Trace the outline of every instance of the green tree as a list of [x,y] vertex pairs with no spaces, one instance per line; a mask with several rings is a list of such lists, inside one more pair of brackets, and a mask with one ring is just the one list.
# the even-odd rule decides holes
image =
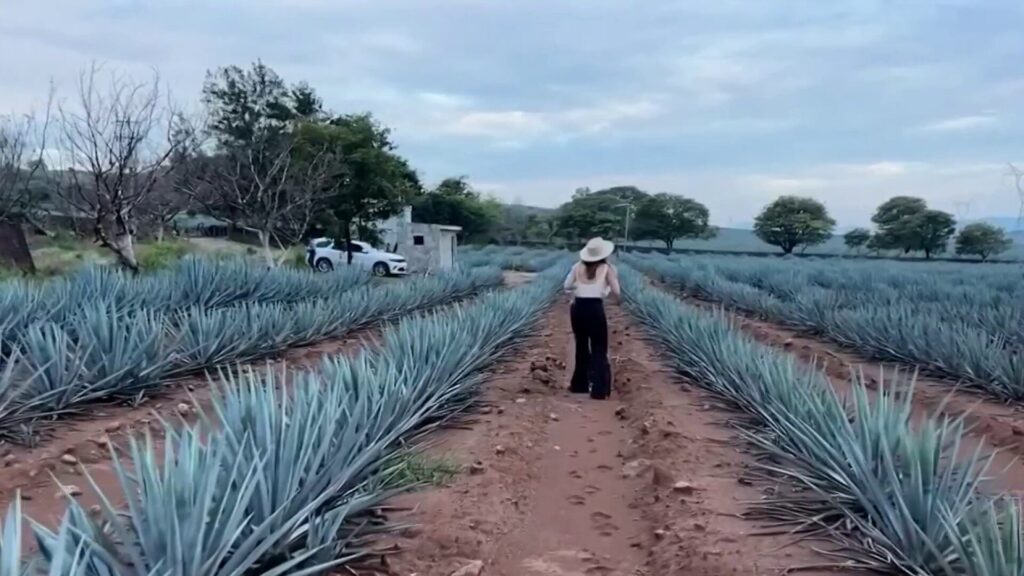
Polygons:
[[301,82],[290,89],[291,107],[294,115],[298,118],[310,121],[318,120],[322,118],[324,114],[323,101],[317,94],[314,89],[305,82]]
[[414,219],[420,222],[458,226],[462,227],[461,238],[468,242],[489,240],[501,218],[502,204],[493,198],[486,198],[472,188],[466,176],[446,178],[432,190],[415,198],[412,204]]
[[872,222],[877,226],[877,233],[873,243],[875,248],[881,250],[901,250],[905,254],[911,251],[916,242],[913,233],[912,220],[928,209],[924,199],[906,196],[898,196],[890,199],[879,206],[872,218]]
[[558,231],[569,240],[582,241],[597,236],[615,238],[624,236],[627,205],[636,208],[651,196],[634,186],[619,186],[591,192],[589,188],[580,188],[576,190],[571,201],[562,205],[558,210],[555,217]]
[[539,240],[548,244],[552,243],[558,234],[558,225],[555,215],[550,215],[532,214],[527,217],[526,229],[528,238]]
[[617,206],[620,202],[615,197],[587,195],[583,197],[576,198],[560,207],[556,216],[556,227],[568,240],[583,241],[598,236],[609,238],[615,238],[623,234],[624,228],[624,209]]
[[844,235],[844,244],[850,249],[858,252],[868,244],[872,237],[870,230],[863,228],[856,228],[849,231]]
[[303,122],[295,130],[296,152],[300,167],[319,158],[326,161],[328,176],[324,179],[323,210],[318,219],[318,224],[338,237],[344,238],[349,247],[354,229],[360,231],[361,239],[371,234],[372,224],[396,214],[419,194],[421,187],[417,176],[405,159],[397,154],[388,129],[380,124],[369,114],[355,114],[336,117],[328,123]]
[[342,157],[333,139],[318,133],[326,115],[314,90],[304,82],[290,88],[271,68],[258,61],[248,69],[230,66],[208,72],[203,89],[203,100],[210,120],[208,129],[218,146],[213,155],[198,155],[188,176],[180,186],[208,214],[244,228],[255,230],[261,240],[268,265],[276,264],[271,252],[271,244],[283,245],[301,240],[314,218],[322,214],[323,203],[334,191],[334,182],[342,171],[338,168]]
[[1013,241],[1002,228],[982,222],[965,225],[956,237],[955,246],[956,255],[978,256],[984,262],[990,257],[1005,252],[1012,247]]
[[528,212],[528,208],[517,202],[510,204],[501,204],[500,230],[501,242],[518,245],[529,238],[529,227],[530,219],[533,215]]
[[932,209],[928,209],[916,215],[900,221],[906,225],[900,228],[900,235],[909,239],[907,245],[909,249],[923,252],[926,259],[930,259],[933,255],[945,252],[949,239],[954,235],[956,223],[952,215],[942,211]]
[[701,203],[685,197],[664,193],[659,193],[640,200],[636,208],[632,235],[638,239],[652,239],[664,242],[668,251],[672,249],[676,238],[699,238],[706,234],[709,228],[708,220],[709,214],[708,209]]
[[240,146],[245,148],[264,143],[283,134],[291,122],[297,119],[311,119],[322,113],[321,103],[312,88],[303,83],[290,89],[276,72],[258,60],[247,70],[237,66],[227,66],[208,73],[203,89],[203,100],[209,115],[211,131],[222,147]]
[[793,196],[782,196],[764,208],[755,221],[754,232],[762,241],[781,248],[784,254],[790,254],[799,246],[809,247],[823,243],[831,237],[836,222],[828,215],[827,210],[823,204],[813,199]]

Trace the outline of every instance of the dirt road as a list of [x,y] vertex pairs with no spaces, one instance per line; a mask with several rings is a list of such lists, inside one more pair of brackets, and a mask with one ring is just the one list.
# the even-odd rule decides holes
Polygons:
[[393,503],[409,510],[392,516],[393,521],[418,525],[382,543],[401,551],[386,560],[391,573],[403,576],[466,576],[715,575],[773,575],[800,568],[804,574],[826,573],[807,568],[827,562],[803,544],[793,546],[789,537],[757,537],[757,525],[742,519],[743,502],[757,500],[773,487],[752,485],[743,474],[750,459],[728,425],[731,413],[715,408],[703,393],[678,382],[620,310],[609,310],[615,391],[609,401],[596,401],[564,391],[570,369],[572,338],[565,304],[557,305],[516,357],[496,368],[485,395],[489,405],[469,428],[443,432],[428,456],[461,464],[463,472],[448,485],[402,496]]

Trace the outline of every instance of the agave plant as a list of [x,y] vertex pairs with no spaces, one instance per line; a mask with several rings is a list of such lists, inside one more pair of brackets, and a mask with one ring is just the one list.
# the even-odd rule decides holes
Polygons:
[[[761,515],[828,538],[844,548],[839,554],[871,567],[881,567],[907,574],[996,574],[1000,571],[967,571],[968,566],[1007,566],[1002,558],[1015,556],[1020,527],[1005,528],[1016,517],[1007,511],[994,520],[982,512],[989,501],[978,489],[991,458],[981,447],[967,456],[962,455],[963,420],[937,417],[911,422],[912,390],[901,397],[889,391],[889,380],[872,394],[858,378],[852,382],[852,395],[841,400],[821,372],[797,365],[791,357],[749,339],[726,315],[702,313],[647,285],[630,269],[622,270],[628,309],[651,329],[651,336],[665,347],[678,370],[732,403],[752,418],[745,436],[769,457],[762,465],[766,476],[785,479],[802,489],[759,504],[756,509]],[[967,553],[999,553],[997,559],[967,560]],[[889,379],[906,380],[906,376],[896,372]]]
[[[414,311],[446,303],[501,283],[501,272],[495,268],[478,268],[380,288],[376,286],[354,287],[351,281],[340,281],[347,291],[325,290],[320,297],[297,303],[243,301],[234,305],[211,308],[192,307],[176,312],[159,312],[150,307],[122,312],[113,301],[81,306],[61,323],[47,321],[27,326],[8,354],[11,380],[0,382],[3,401],[18,417],[6,417],[0,409],[0,428],[10,429],[35,419],[49,418],[106,397],[136,398],[159,386],[164,380],[220,365],[246,361],[343,334],[375,322],[400,317]],[[331,285],[336,280],[325,280],[320,288]],[[111,280],[92,280],[97,286]]]
[[[799,268],[790,262],[764,263],[763,259],[735,258],[700,259],[685,264],[662,257],[628,258],[642,270],[726,305],[749,311],[803,330],[815,332],[881,360],[912,363],[942,377],[965,381],[984,391],[1008,400],[1024,400],[1024,347],[1020,346],[1020,319],[1024,317],[1024,288],[1015,287],[1019,302],[1007,297],[1007,292],[968,282],[962,266],[955,275],[943,267],[912,272],[894,270],[880,264],[847,264],[816,270],[802,262]],[[983,272],[974,280],[1006,287],[1002,280],[1015,272]]]
[[[214,403],[195,426],[166,424],[163,448],[149,435],[129,441],[127,462],[112,450],[113,467],[120,483],[116,490],[106,494],[86,475],[101,504],[101,518],[92,518],[73,500],[59,534],[35,527],[43,561],[51,568],[62,558],[76,558],[76,572],[59,572],[92,576],[181,574],[192,576],[314,574],[367,555],[366,538],[384,527],[366,521],[368,512],[391,494],[389,484],[394,453],[414,445],[419,435],[474,401],[482,369],[527,332],[540,313],[552,300],[564,270],[554,270],[515,290],[489,293],[468,304],[405,319],[386,331],[378,350],[357,356],[327,359],[315,371],[299,372],[236,370],[213,382]],[[466,288],[465,280],[438,279],[437,289]],[[432,299],[417,296],[408,303],[420,305]],[[113,504],[126,501],[126,510]]]

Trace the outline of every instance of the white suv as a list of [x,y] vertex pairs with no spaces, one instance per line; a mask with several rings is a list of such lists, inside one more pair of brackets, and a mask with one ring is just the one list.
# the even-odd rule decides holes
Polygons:
[[[357,241],[352,241],[352,264],[371,271],[376,276],[381,277],[391,275],[407,275],[407,263],[405,258],[399,255],[378,250],[366,243]],[[320,272],[329,272],[338,267],[347,265],[347,255],[344,242],[337,242],[328,238],[319,238],[310,241],[307,250],[307,262],[311,267]]]

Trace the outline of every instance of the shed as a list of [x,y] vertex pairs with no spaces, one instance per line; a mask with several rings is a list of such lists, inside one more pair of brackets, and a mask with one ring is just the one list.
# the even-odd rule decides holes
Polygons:
[[422,273],[453,268],[457,260],[457,236],[462,229],[458,226],[412,222],[412,207],[405,207],[402,213],[379,223],[378,227],[386,250],[396,253],[405,257],[408,263],[409,273]]

